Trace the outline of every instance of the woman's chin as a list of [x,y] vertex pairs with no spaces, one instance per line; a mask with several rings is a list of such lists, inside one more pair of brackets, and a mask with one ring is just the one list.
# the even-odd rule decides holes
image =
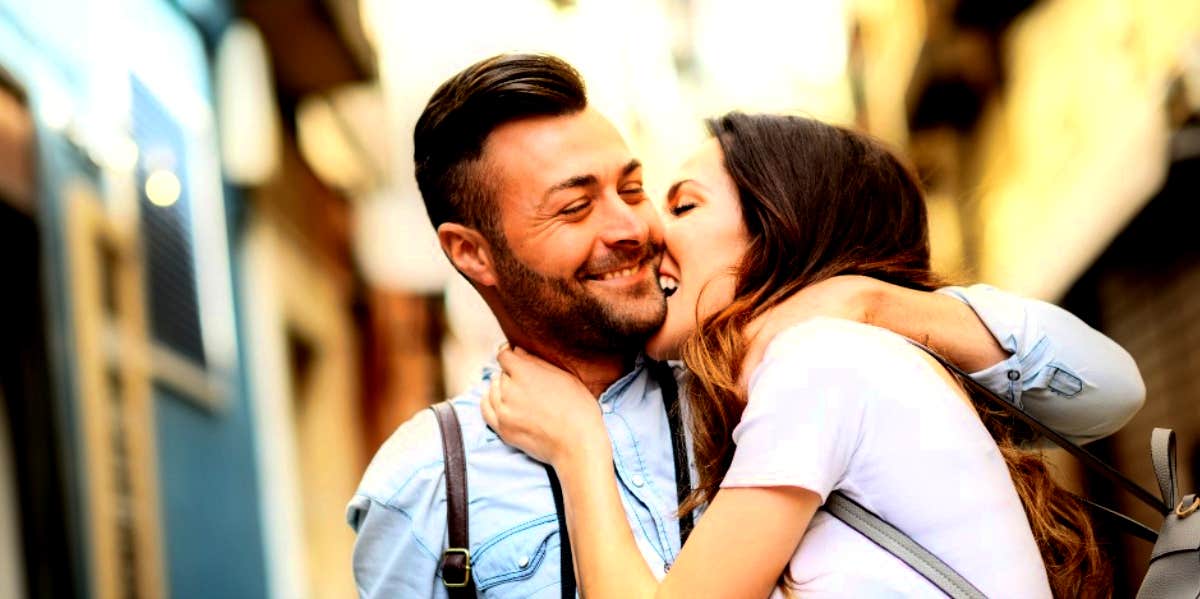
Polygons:
[[645,353],[652,359],[657,361],[674,360],[679,359],[679,343],[677,339],[670,339],[669,336],[664,334],[664,330],[660,328],[647,342],[645,349]]

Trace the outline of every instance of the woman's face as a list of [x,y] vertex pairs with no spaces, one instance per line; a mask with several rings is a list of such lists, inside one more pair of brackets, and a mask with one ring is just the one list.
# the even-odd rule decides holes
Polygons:
[[677,359],[680,344],[695,330],[699,321],[729,305],[733,300],[736,278],[736,269],[750,242],[742,217],[736,185],[725,168],[719,143],[711,138],[681,168],[662,205],[666,251],[660,270],[660,282],[667,294],[667,315],[663,326],[647,343],[647,354],[656,359]]

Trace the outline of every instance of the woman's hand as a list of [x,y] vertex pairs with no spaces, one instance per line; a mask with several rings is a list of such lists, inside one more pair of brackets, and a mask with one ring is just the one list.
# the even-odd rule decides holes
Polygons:
[[522,450],[535,459],[556,467],[568,460],[582,455],[601,456],[611,461],[611,446],[597,400],[577,377],[519,348],[506,347],[496,356],[503,371],[492,380],[489,392],[481,402],[481,411],[486,422],[508,444]]

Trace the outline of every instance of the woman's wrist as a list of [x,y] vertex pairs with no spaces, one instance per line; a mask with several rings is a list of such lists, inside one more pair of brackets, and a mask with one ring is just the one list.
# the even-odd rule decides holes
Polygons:
[[606,430],[601,427],[597,430],[590,430],[574,436],[567,443],[563,445],[552,459],[551,465],[557,469],[581,469],[596,463],[610,464],[612,460],[611,442],[608,437]]

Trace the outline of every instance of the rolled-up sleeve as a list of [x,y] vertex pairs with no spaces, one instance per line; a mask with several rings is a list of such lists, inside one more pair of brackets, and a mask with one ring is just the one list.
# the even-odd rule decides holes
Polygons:
[[969,287],[947,287],[938,291],[957,298],[972,308],[1010,357],[971,376],[1076,443],[1084,443],[1104,437],[1118,430],[1134,416],[1144,402],[1145,390],[1142,378],[1132,357],[1116,343],[1062,308],[1049,303],[1013,295],[985,285],[976,285]]

